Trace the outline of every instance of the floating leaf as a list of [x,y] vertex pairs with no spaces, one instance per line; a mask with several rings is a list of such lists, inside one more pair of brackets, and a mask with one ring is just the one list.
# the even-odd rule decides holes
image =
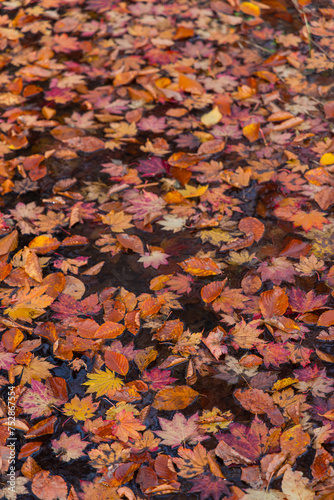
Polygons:
[[204,277],[207,276],[220,274],[221,270],[217,264],[210,258],[200,258],[192,257],[178,264],[183,268],[183,270],[194,276]]
[[157,393],[153,402],[153,407],[159,410],[166,410],[170,411],[183,409],[189,406],[199,394],[199,393],[194,390],[188,386],[177,386],[173,388],[166,388],[161,390]]
[[105,363],[107,367],[111,370],[124,376],[126,375],[129,369],[129,364],[127,359],[123,354],[116,352],[111,351],[107,350],[105,354]]

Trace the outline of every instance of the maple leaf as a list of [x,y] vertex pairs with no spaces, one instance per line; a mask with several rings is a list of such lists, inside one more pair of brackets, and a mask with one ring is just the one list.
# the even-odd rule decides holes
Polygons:
[[178,339],[174,346],[172,348],[172,352],[175,353],[179,352],[181,354],[186,355],[196,354],[199,348],[199,344],[202,339],[202,332],[193,333],[186,329]]
[[17,293],[14,304],[6,309],[5,309],[4,313],[9,315],[13,319],[20,319],[31,323],[33,319],[45,313],[45,307],[49,306],[55,300],[44,292],[48,289],[48,285],[42,285],[44,286],[36,287],[31,290],[28,288],[21,288]]
[[207,451],[199,442],[193,450],[182,447],[178,448],[178,455],[182,458],[173,458],[173,461],[177,466],[179,470],[178,475],[188,479],[192,477],[196,476],[204,472],[208,466]]
[[241,293],[243,293],[242,289],[231,289],[226,286],[221,293],[218,298],[213,301],[212,304],[213,309],[217,312],[222,311],[228,314],[232,314],[235,309],[243,309],[243,303],[250,299]]
[[123,212],[124,211],[116,212],[112,211],[105,216],[101,214],[101,219],[104,224],[108,224],[113,232],[120,233],[125,232],[123,231],[130,228],[134,226],[130,222],[132,219],[132,215],[128,215]]
[[55,267],[62,270],[65,275],[69,271],[73,273],[74,274],[78,274],[79,270],[79,267],[81,267],[87,264],[88,260],[88,258],[84,257],[77,257],[73,259],[58,259],[53,262],[54,267]]
[[182,295],[185,293],[190,293],[191,289],[191,285],[194,281],[192,277],[189,275],[183,275],[179,273],[176,274],[176,275],[172,277],[167,281],[167,285],[171,290],[176,292],[177,294]]
[[325,397],[329,394],[334,390],[333,384],[333,380],[332,380],[326,376],[326,371],[324,368],[319,374],[319,376],[307,381],[299,381],[297,385],[298,391],[306,393],[309,391],[316,397]]
[[93,403],[92,396],[90,393],[90,395],[80,400],[76,394],[70,402],[65,403],[63,413],[68,416],[73,418],[74,422],[84,421],[92,417],[95,413],[100,403]]
[[164,215],[163,220],[156,222],[160,225],[164,227],[162,228],[167,231],[173,231],[174,233],[178,232],[184,228],[186,223],[187,219],[186,217],[179,217],[175,215],[167,214],[169,215]]
[[114,423],[112,427],[112,433],[120,440],[126,443],[130,439],[139,439],[140,437],[139,431],[145,430],[146,426],[144,425],[134,417],[133,413],[122,409],[117,415],[115,419]]
[[328,299],[327,295],[316,295],[313,290],[312,290],[307,293],[302,290],[297,288],[293,288],[290,293],[289,298],[289,303],[292,310],[297,312],[304,313],[312,311],[323,308],[326,303]]
[[117,391],[123,387],[124,383],[121,379],[115,376],[115,372],[111,371],[106,367],[106,371],[100,370],[96,370],[96,372],[91,374],[87,374],[87,376],[90,379],[82,384],[88,386],[87,392],[90,393],[96,392],[97,397],[105,395],[112,397]]
[[203,243],[208,242],[215,246],[220,246],[222,242],[226,243],[229,242],[233,240],[233,236],[227,231],[220,229],[212,228],[214,229],[200,231],[198,235]]
[[24,413],[30,414],[32,419],[44,416],[46,417],[52,414],[52,406],[57,404],[57,399],[54,397],[49,388],[44,385],[40,382],[35,380],[31,380],[31,388],[26,390],[20,398],[17,404],[22,408]]
[[[15,494],[18,495],[25,495],[25,496],[29,495],[29,492],[25,485],[29,480],[28,478],[21,476],[15,478]],[[8,486],[4,487],[3,485],[3,487],[0,494],[2,495],[0,498],[4,498],[9,500],[16,499],[13,495],[12,487],[9,482],[8,484],[7,482]]]
[[219,360],[220,356],[227,353],[227,346],[223,344],[223,340],[226,336],[226,332],[218,327],[216,329],[212,330],[206,338],[202,339],[202,341],[207,347],[216,359]]
[[76,37],[70,37],[65,33],[64,33],[60,35],[55,34],[54,37],[54,41],[55,45],[54,49],[56,52],[60,52],[69,53],[73,51],[79,50],[79,43]]
[[161,265],[165,265],[169,264],[167,258],[171,255],[159,251],[153,250],[151,253],[145,252],[143,256],[138,259],[138,262],[142,262],[145,268],[149,267],[153,267],[154,269],[158,269]]
[[[228,384],[233,384],[237,383],[239,379],[243,379],[246,377],[250,378],[255,376],[258,368],[257,366],[249,368],[240,364],[237,359],[232,356],[226,355],[224,360],[224,364],[218,366],[219,373],[215,374],[215,378],[219,379],[226,380]],[[264,345],[263,343],[259,345]]]
[[44,359],[39,357],[33,357],[28,364],[24,365],[16,365],[14,368],[14,375],[21,375],[21,383],[24,384],[27,382],[31,384],[32,379],[34,380],[41,381],[42,379],[46,379],[51,376],[50,369],[55,368],[55,366]]
[[127,461],[128,458],[131,452],[131,448],[125,448],[123,444],[116,441],[111,444],[106,443],[102,443],[97,449],[90,450],[88,454],[91,460],[90,464],[97,469],[101,469],[105,467],[111,467],[114,465]]
[[142,379],[149,384],[151,390],[156,391],[164,388],[169,386],[178,379],[170,376],[172,371],[168,370],[161,370],[158,368],[154,368],[149,371],[144,371],[142,375]]
[[[237,265],[239,266],[252,261],[252,260],[256,258],[255,253],[251,254],[249,254],[248,250],[243,250],[240,252],[230,251],[228,259],[228,262],[233,265]],[[224,250],[224,246],[223,248],[220,250]]]
[[312,254],[308,257],[301,256],[300,258],[300,262],[299,264],[295,264],[295,269],[303,276],[310,276],[317,272],[325,269],[324,262],[324,261],[319,259],[313,254]]
[[192,479],[192,487],[188,492],[200,493],[200,500],[205,500],[209,498],[213,498],[213,500],[221,500],[224,493],[229,497],[230,493],[228,486],[229,482],[225,478],[219,477],[209,473],[204,473],[199,476]]
[[251,412],[255,414],[267,414],[271,422],[275,425],[281,425],[284,421],[284,420],[280,412],[274,404],[273,400],[268,394],[261,390],[257,389],[249,389],[242,391],[239,389],[237,389],[234,394],[236,398],[241,404],[244,408]]
[[38,207],[35,202],[33,202],[26,204],[20,202],[16,204],[15,209],[11,209],[10,212],[13,217],[17,222],[22,234],[36,234],[37,230],[34,223],[42,213],[45,209],[42,207]]
[[[93,111],[89,111],[83,114],[77,113],[79,112],[74,111],[71,116],[70,118],[66,117],[64,122],[71,126],[82,129],[89,129],[94,127],[94,113]],[[80,77],[83,75],[75,75]],[[73,76],[70,77],[73,78]],[[64,86],[64,81],[63,84]],[[59,82],[58,85],[59,87]]]
[[[82,488],[83,492],[82,496],[83,500],[122,500],[122,498],[117,492],[119,488],[115,487],[111,487],[101,482],[101,476],[95,478],[93,482],[89,481],[80,481],[80,487]],[[89,3],[93,3],[93,0],[92,1]]]
[[288,500],[294,500],[299,497],[303,500],[313,500],[315,497],[315,492],[308,488],[309,481],[303,476],[302,472],[298,471],[293,471],[290,466],[285,472],[283,477],[282,484],[282,490]]
[[233,342],[236,348],[241,347],[241,348],[250,349],[256,345],[265,341],[258,338],[263,332],[263,330],[258,329],[259,321],[253,321],[247,324],[243,319],[241,322],[237,324],[229,334],[233,336]]
[[166,204],[164,200],[160,197],[155,194],[150,192],[145,191],[139,195],[136,193],[133,198],[129,199],[131,206],[126,209],[126,211],[134,214],[134,218],[141,220],[145,218],[148,214],[157,214],[156,216],[160,215]]
[[264,282],[266,280],[270,280],[276,285],[280,285],[282,281],[294,283],[296,271],[291,263],[284,257],[279,257],[271,259],[271,266],[266,262],[261,263],[257,270],[261,273],[261,278]]
[[86,441],[82,440],[80,434],[72,434],[71,436],[67,436],[65,432],[63,432],[58,440],[51,440],[53,450],[56,454],[62,461],[67,462],[73,459],[78,459],[83,455],[83,451],[89,443]]
[[152,131],[157,134],[163,132],[166,127],[166,122],[164,117],[158,118],[153,115],[151,115],[147,118],[142,118],[138,124],[138,128],[141,130],[146,131]]
[[264,454],[266,450],[267,439],[269,438],[269,433],[266,425],[257,416],[252,422],[250,427],[237,423],[231,423],[229,427],[229,434],[224,434],[219,436],[220,440],[215,452],[224,462],[228,466],[234,464],[244,464],[249,465],[256,462],[262,454]]
[[57,302],[51,304],[51,309],[57,313],[54,314],[54,318],[62,320],[72,316],[77,316],[79,313],[85,315],[91,315],[98,314],[101,309],[101,304],[99,304],[97,294],[93,294],[87,297],[81,301],[77,301],[73,296],[65,294],[60,294]]
[[290,219],[293,223],[295,227],[300,226],[307,232],[313,228],[322,229],[323,225],[330,222],[325,218],[323,213],[315,210],[310,211],[312,212],[307,213],[301,211],[293,215]]
[[148,451],[154,452],[158,450],[161,441],[159,438],[155,438],[155,437],[152,431],[148,430],[147,429],[140,437],[134,441],[134,443],[131,448],[133,452],[142,452],[147,450]]
[[158,157],[153,156],[148,159],[144,159],[140,160],[137,169],[143,178],[147,177],[152,177],[157,176],[164,173],[169,169],[169,165],[163,160]]
[[282,364],[287,362],[289,357],[289,352],[287,348],[286,344],[279,344],[272,342],[271,343],[261,344],[257,344],[256,347],[257,351],[263,356],[265,366],[267,367],[271,364],[276,367],[278,367]]
[[35,224],[41,233],[51,233],[54,231],[58,230],[59,227],[63,227],[68,225],[69,221],[65,214],[61,212],[57,213],[51,210],[48,210],[47,214],[42,214],[38,216],[38,220],[36,220]]
[[190,445],[194,445],[208,437],[200,435],[198,427],[198,412],[187,419],[179,412],[174,415],[173,420],[169,420],[162,418],[158,418],[160,426],[163,430],[159,431],[154,431],[159,437],[163,439],[161,443],[167,446],[175,447],[181,445],[189,444]]

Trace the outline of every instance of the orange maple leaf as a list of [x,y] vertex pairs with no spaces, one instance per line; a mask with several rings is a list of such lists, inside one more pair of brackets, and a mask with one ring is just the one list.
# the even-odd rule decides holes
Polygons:
[[146,426],[141,423],[134,416],[132,412],[126,411],[125,409],[118,413],[116,418],[115,423],[112,429],[113,434],[118,437],[121,441],[126,442],[131,438],[134,439],[139,439],[141,436],[138,431],[146,430]]
[[326,219],[322,213],[316,210],[312,210],[312,211],[308,213],[300,211],[292,216],[289,220],[293,222],[294,226],[301,226],[307,232],[313,228],[322,229],[323,225],[329,223],[328,219]]

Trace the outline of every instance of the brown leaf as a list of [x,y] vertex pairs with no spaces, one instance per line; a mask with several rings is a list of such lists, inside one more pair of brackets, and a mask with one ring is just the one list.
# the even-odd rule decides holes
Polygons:
[[297,126],[304,122],[304,119],[302,118],[294,117],[284,121],[280,124],[279,125],[275,125],[273,128],[274,131],[281,131],[289,129]]
[[40,421],[31,428],[25,435],[26,439],[30,439],[49,434],[53,434],[54,430],[54,425],[57,420],[57,416],[52,416],[50,417],[45,419],[41,421]]
[[67,498],[68,489],[66,483],[62,477],[58,476],[51,476],[49,471],[42,470],[34,476],[33,481],[31,486],[32,492],[36,495],[38,499],[43,500],[66,500]]
[[328,310],[321,314],[318,320],[317,325],[320,326],[328,327],[334,325],[334,310]]
[[15,230],[14,231],[7,235],[3,237],[0,241],[0,255],[4,255],[16,249],[18,242],[18,232],[19,231]]
[[189,406],[199,394],[199,393],[187,386],[175,386],[177,387],[166,388],[159,391],[156,395],[152,405],[155,408],[159,410],[167,410],[169,411],[183,409]]
[[283,316],[289,304],[288,299],[284,289],[276,286],[271,290],[261,293],[260,303],[259,304],[262,313],[265,318],[270,318],[274,316]]
[[24,458],[28,457],[39,450],[43,442],[34,441],[34,442],[24,444],[21,448],[19,453],[18,455],[18,459],[20,460]]
[[282,415],[275,405],[271,397],[263,391],[258,389],[247,389],[242,391],[241,389],[237,389],[234,394],[236,398],[245,409],[255,414],[267,414],[272,424],[280,426],[284,423],[284,419]]
[[127,233],[122,233],[124,234],[117,234],[116,237],[117,241],[125,248],[127,249],[131,249],[133,252],[138,253],[142,255],[144,254],[144,247],[142,242],[138,236],[126,234]]
[[154,338],[160,341],[169,341],[176,342],[180,338],[182,334],[184,329],[183,324],[179,319],[176,320],[166,321],[156,332],[153,337]]
[[254,235],[254,240],[258,242],[262,237],[264,233],[265,228],[262,222],[252,217],[246,217],[241,220],[238,226],[238,228],[248,236]]

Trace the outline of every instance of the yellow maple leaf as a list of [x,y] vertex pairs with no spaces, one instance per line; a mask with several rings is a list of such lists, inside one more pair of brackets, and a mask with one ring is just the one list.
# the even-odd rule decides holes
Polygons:
[[55,366],[47,361],[39,357],[33,357],[28,365],[21,365],[19,364],[14,366],[14,376],[21,375],[21,385],[24,385],[27,381],[30,385],[32,379],[40,381],[49,377],[52,376],[50,369],[54,368]]
[[230,232],[222,230],[218,228],[212,228],[214,229],[204,230],[200,231],[199,234],[198,234],[202,242],[202,243],[209,242],[213,245],[218,246],[219,246],[223,243],[225,243],[229,242],[233,240],[233,237]]
[[13,320],[19,319],[31,323],[31,320],[45,313],[45,307],[49,306],[55,299],[45,294],[49,284],[37,287],[31,290],[25,287],[20,289],[18,292],[13,305],[5,309],[4,313],[9,315]]
[[133,227],[133,224],[129,223],[132,219],[132,215],[128,215],[123,212],[124,211],[117,212],[111,211],[106,216],[102,215],[101,218],[103,223],[106,224],[110,225],[113,232],[120,233],[124,232],[124,230]]
[[106,367],[106,371],[100,370],[96,370],[96,373],[89,374],[86,376],[90,379],[82,385],[90,386],[87,390],[88,393],[96,393],[97,397],[101,396],[106,395],[110,397],[116,393],[119,389],[121,389],[124,383],[121,379],[115,376],[115,372],[111,371]]
[[249,254],[248,250],[243,249],[245,250],[240,251],[242,252],[230,251],[228,259],[229,264],[235,265],[239,266],[252,261],[255,257],[256,253],[250,254]]
[[182,447],[178,448],[178,453],[181,458],[175,457],[173,461],[179,469],[178,475],[179,475],[185,478],[190,478],[198,475],[204,472],[204,471],[208,465],[207,451],[200,443],[192,450]]
[[68,416],[72,417],[75,422],[84,421],[94,416],[95,412],[99,405],[99,403],[93,403],[92,398],[92,394],[80,400],[76,394],[72,400],[64,405],[63,413]]

